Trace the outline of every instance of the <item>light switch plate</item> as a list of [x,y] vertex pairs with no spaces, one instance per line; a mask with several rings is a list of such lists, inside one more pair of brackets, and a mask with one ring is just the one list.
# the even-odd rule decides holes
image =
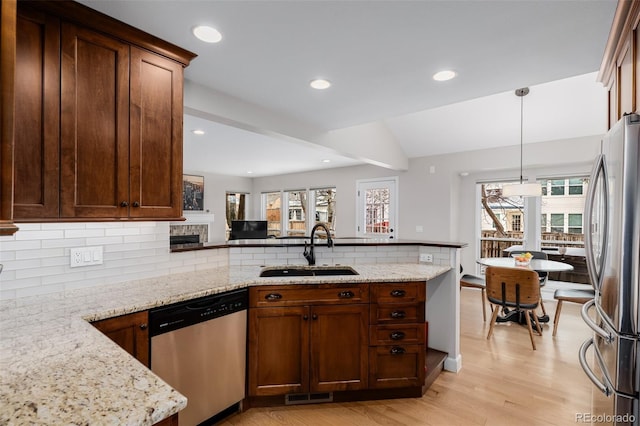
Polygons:
[[103,264],[103,246],[93,246],[89,247],[70,248],[70,268]]

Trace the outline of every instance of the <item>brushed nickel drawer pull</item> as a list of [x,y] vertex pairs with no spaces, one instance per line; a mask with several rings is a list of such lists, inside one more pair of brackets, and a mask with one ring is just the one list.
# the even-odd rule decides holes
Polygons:
[[400,340],[404,339],[405,335],[405,333],[401,331],[394,331],[390,333],[390,338],[393,340]]
[[393,355],[401,355],[405,353],[406,351],[404,348],[400,347],[395,347],[395,346],[390,349],[390,354]]
[[340,291],[342,292],[338,293],[338,297],[341,298],[349,299],[354,297],[356,295],[351,291]]
[[406,291],[401,289],[395,289],[391,291],[390,294],[393,297],[403,297],[406,295]]
[[406,313],[403,311],[392,311],[390,315],[392,319],[401,319],[406,317]]
[[278,293],[270,293],[265,296],[265,299],[269,301],[276,301],[282,299],[282,295]]

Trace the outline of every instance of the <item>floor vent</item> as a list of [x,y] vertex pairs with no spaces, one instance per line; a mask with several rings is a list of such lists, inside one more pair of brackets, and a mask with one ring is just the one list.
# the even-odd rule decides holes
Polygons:
[[330,391],[326,393],[318,393],[296,394],[291,394],[285,395],[285,405],[293,405],[314,403],[329,402],[333,402],[333,395]]

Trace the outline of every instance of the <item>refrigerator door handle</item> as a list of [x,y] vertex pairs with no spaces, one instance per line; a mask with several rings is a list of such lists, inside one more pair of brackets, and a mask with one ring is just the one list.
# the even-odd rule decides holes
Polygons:
[[584,304],[581,310],[581,315],[586,324],[598,335],[604,339],[606,343],[611,343],[615,340],[615,336],[613,334],[606,331],[596,324],[593,320],[589,315],[588,312],[595,304],[595,299],[593,299],[588,302]]
[[[583,342],[579,350],[579,361],[582,368],[585,373],[592,382],[604,395],[608,397],[613,393],[610,387],[600,381],[593,372],[587,362],[586,357],[586,352],[594,343],[593,337]],[[601,362],[598,358],[599,364]]]
[[[592,285],[597,292],[601,288],[602,267],[606,257],[608,238],[608,219],[609,199],[608,176],[604,154],[599,154],[595,162],[591,173],[590,182],[585,202],[585,225],[587,228],[585,234],[585,254],[588,272]],[[599,261],[600,265],[596,265],[596,260],[593,250],[592,229],[593,211],[596,194],[597,182],[602,179],[604,203],[605,208],[603,222],[599,224],[602,229],[599,231],[603,233],[603,239]]]

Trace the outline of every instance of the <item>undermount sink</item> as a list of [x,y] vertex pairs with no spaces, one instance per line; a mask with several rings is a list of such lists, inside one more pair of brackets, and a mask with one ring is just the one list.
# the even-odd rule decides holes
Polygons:
[[348,275],[360,275],[354,269],[348,266],[276,266],[274,267],[266,267],[262,269],[259,276],[264,277],[311,276],[325,276]]

